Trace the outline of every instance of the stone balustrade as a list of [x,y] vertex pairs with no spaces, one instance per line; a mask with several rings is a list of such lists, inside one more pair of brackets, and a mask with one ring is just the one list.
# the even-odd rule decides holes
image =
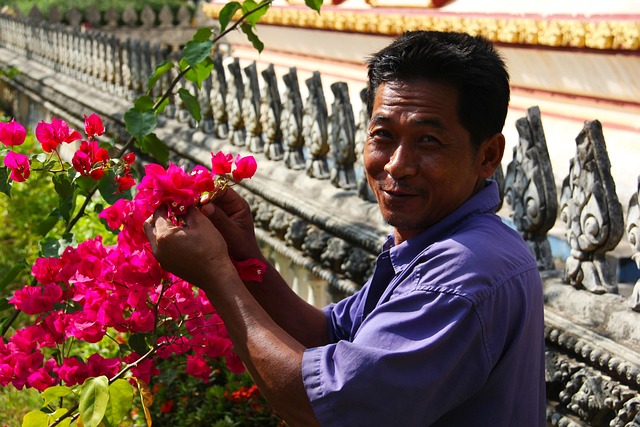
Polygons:
[[[352,95],[362,101],[363,93],[350,94],[344,82],[331,83],[332,103],[328,103],[319,71],[301,83],[293,67],[278,80],[272,66],[259,70],[254,62],[243,67],[238,60],[219,51],[214,54],[215,70],[200,88],[185,81],[180,84],[200,100],[202,120],[196,124],[175,96],[163,113],[157,134],[168,143],[175,164],[209,164],[211,151],[250,152],[257,156],[259,167],[256,177],[238,188],[251,204],[259,238],[271,259],[296,290],[314,304],[323,305],[357,291],[371,272],[380,246],[389,229],[382,221],[363,177],[362,153],[367,117],[361,102],[353,103]],[[536,257],[545,287],[547,356],[548,422],[560,426],[640,426],[640,378],[639,281],[630,295],[620,295],[610,252],[618,245],[630,243],[636,265],[640,267],[640,185],[630,201],[618,201],[601,125],[595,119],[576,132],[576,148],[568,176],[560,181],[553,176],[540,109],[532,106],[516,124],[519,137],[510,164],[496,173],[510,215],[507,219],[522,235]],[[103,32],[74,30],[54,23],[38,23],[20,18],[0,15],[0,66],[13,66],[23,72],[12,80],[2,78],[0,94],[31,119],[35,114],[18,102],[25,96],[54,115],[73,121],[93,111],[102,116],[115,139],[125,135],[122,116],[136,97],[147,92],[147,77],[159,63],[178,54],[169,48],[135,39],[123,40]],[[557,270],[547,233],[560,221],[564,226],[569,255]],[[168,73],[152,92],[157,95],[169,85]],[[628,242],[621,241],[626,230]]]

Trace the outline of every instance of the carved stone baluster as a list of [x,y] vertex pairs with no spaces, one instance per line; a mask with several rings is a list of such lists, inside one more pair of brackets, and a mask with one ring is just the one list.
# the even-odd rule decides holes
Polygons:
[[376,199],[368,183],[364,167],[363,157],[364,147],[366,142],[369,122],[370,117],[367,108],[367,93],[368,89],[364,88],[359,93],[361,104],[355,136],[355,146],[356,162],[355,164],[357,180],[357,191],[360,198],[372,202],[376,202]]
[[566,234],[571,250],[565,264],[565,281],[577,288],[584,288],[594,293],[617,293],[617,284],[615,278],[615,272],[606,261],[606,252],[613,250],[621,239],[624,230],[622,209],[615,190],[615,184],[610,172],[610,163],[600,122],[596,120],[585,123],[583,129],[576,139],[577,153],[570,161],[569,175],[563,181],[560,206],[562,219],[567,225]]
[[214,67],[211,74],[211,87],[210,96],[212,114],[215,128],[214,134],[219,138],[224,139],[229,136],[228,119],[226,103],[227,93],[227,83],[225,69],[223,65],[222,56],[220,52],[215,52],[213,59]]
[[134,97],[133,93],[132,70],[132,63],[133,59],[132,48],[132,42],[130,38],[127,38],[121,45],[121,50],[122,68],[121,66],[122,74],[122,85],[123,95],[128,99],[133,99]]
[[327,179],[331,176],[328,169],[327,156],[329,151],[328,136],[328,113],[321,80],[320,73],[316,71],[312,75],[306,82],[309,92],[304,110],[303,121],[303,133],[305,141],[305,145],[308,147],[310,156],[307,160],[306,165],[306,171],[309,176],[320,179]]
[[284,150],[282,144],[282,133],[280,125],[282,107],[278,85],[273,64],[270,64],[261,74],[263,78],[264,82],[263,90],[261,98],[260,115],[262,126],[262,136],[264,144],[264,152],[266,157],[271,160],[281,160],[284,154]]
[[206,134],[213,134],[215,131],[215,123],[214,121],[211,103],[212,77],[210,74],[202,83],[202,87],[199,93],[199,99],[198,97],[201,113],[200,129]]
[[[638,191],[633,194],[629,202],[627,213],[627,223],[626,228],[628,241],[631,245],[633,251],[632,258],[635,262],[637,267],[640,269],[640,195],[640,175],[638,178]],[[630,304],[634,311],[640,312],[640,279],[635,283],[631,297]]]
[[538,107],[528,108],[527,116],[517,120],[516,125],[519,135],[519,142],[513,149],[513,159],[508,165],[505,180],[505,200],[512,210],[511,216],[516,228],[520,232],[537,261],[539,270],[550,270],[554,268],[554,264],[550,244],[547,237],[547,233],[553,226],[556,220],[558,210],[557,195],[552,167],[541,121],[540,111]]
[[109,93],[116,94],[117,80],[116,64],[117,60],[117,38],[113,35],[106,35],[105,40],[106,55],[105,59],[105,63],[106,71],[105,69],[106,79],[106,87]]
[[141,72],[142,64],[141,57],[142,41],[137,38],[132,41],[131,46],[131,51],[130,55],[131,61],[130,71],[131,75],[131,83],[132,95],[135,97],[142,93],[142,79]]
[[246,144],[250,152],[255,153],[259,153],[263,151],[264,145],[262,139],[262,125],[260,119],[260,90],[256,65],[255,61],[251,64],[243,69],[246,77],[242,105],[246,134]]
[[290,68],[289,72],[282,77],[285,84],[285,88],[283,108],[281,118],[281,129],[283,137],[283,142],[285,150],[284,157],[284,162],[287,167],[291,169],[298,170],[304,168],[305,163],[303,151],[304,139],[302,130],[303,120],[303,112],[302,99],[300,93],[296,68]]
[[330,120],[330,126],[329,139],[334,162],[331,171],[331,181],[334,186],[347,190],[355,189],[356,183],[354,164],[356,159],[355,150],[355,135],[356,129],[355,120],[346,82],[336,82],[331,85],[331,89],[334,95],[334,102],[332,106],[332,114]]
[[229,139],[233,145],[242,146],[245,144],[245,127],[242,109],[242,102],[244,95],[244,86],[238,58],[234,58],[234,60],[227,65],[229,72],[229,82],[226,102],[230,128]]
[[85,31],[83,32],[79,33],[79,51],[80,77],[83,82],[88,82],[91,68],[91,43],[89,38]]
[[99,86],[102,90],[106,90],[108,86],[107,69],[107,35],[101,32],[97,34],[96,39],[98,50],[98,82]]
[[140,83],[141,93],[146,93],[148,89],[148,78],[151,74],[153,70],[153,62],[151,46],[150,42],[146,39],[142,44],[142,48],[140,52]]

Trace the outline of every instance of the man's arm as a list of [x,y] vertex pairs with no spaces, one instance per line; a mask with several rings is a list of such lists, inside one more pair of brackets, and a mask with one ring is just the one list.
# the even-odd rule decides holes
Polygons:
[[305,301],[294,292],[278,272],[263,255],[255,237],[253,218],[248,203],[232,189],[227,188],[210,203],[205,204],[201,209],[202,213],[209,219],[224,238],[228,248],[229,255],[236,261],[242,261],[252,258],[256,258],[264,262],[267,266],[262,282],[245,282],[246,287],[274,321],[297,340],[308,348],[328,344],[327,321],[323,312]]
[[[241,281],[227,253],[227,247],[222,237],[210,221],[195,208],[191,208],[185,217],[185,226],[175,226],[167,218],[165,209],[160,208],[145,224],[145,230],[155,256],[164,268],[204,290],[211,303],[223,320],[236,351],[262,392],[274,408],[290,425],[311,426],[318,424],[302,381],[302,356],[307,347],[282,328],[263,308]],[[285,313],[280,316],[284,324],[293,324],[291,317],[299,314],[310,322],[309,328],[317,328],[322,315],[322,332],[307,336],[326,335],[326,322],[321,310],[295,307],[307,307],[288,296],[272,272],[268,274],[284,296],[278,310]],[[275,310],[274,299],[266,296],[267,288],[255,293],[263,296],[268,306]],[[269,287],[272,281],[266,280],[257,286]],[[286,304],[291,302],[295,305],[290,309]]]

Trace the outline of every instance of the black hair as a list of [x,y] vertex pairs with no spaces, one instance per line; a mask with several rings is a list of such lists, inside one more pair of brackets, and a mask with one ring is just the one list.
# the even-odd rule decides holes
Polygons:
[[482,37],[461,33],[430,31],[413,31],[405,33],[388,46],[378,52],[367,60],[369,81],[367,97],[367,108],[370,117],[376,92],[380,84],[394,81],[423,80],[441,82],[452,85],[458,91],[458,115],[461,123],[470,134],[472,143],[477,147],[485,140],[493,135],[502,131],[505,121],[510,97],[509,78],[505,63],[491,42]]

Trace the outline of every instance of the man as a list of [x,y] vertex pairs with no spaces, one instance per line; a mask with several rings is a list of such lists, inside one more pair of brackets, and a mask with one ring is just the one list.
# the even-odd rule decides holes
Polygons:
[[368,180],[384,218],[393,228],[371,278],[359,293],[319,311],[298,298],[272,266],[268,266],[262,283],[242,283],[230,259],[264,258],[256,243],[248,204],[230,189],[216,201],[188,212],[185,227],[172,226],[161,209],[144,225],[154,253],[164,267],[203,289],[225,322],[235,348],[264,395],[291,426],[545,426],[543,307],[541,280],[535,262],[519,235],[493,214],[500,201],[496,183],[489,179],[501,162],[504,149],[503,127],[509,100],[508,75],[503,62],[488,41],[463,34],[432,32],[409,32],[369,59],[369,109],[371,116],[363,158]]

